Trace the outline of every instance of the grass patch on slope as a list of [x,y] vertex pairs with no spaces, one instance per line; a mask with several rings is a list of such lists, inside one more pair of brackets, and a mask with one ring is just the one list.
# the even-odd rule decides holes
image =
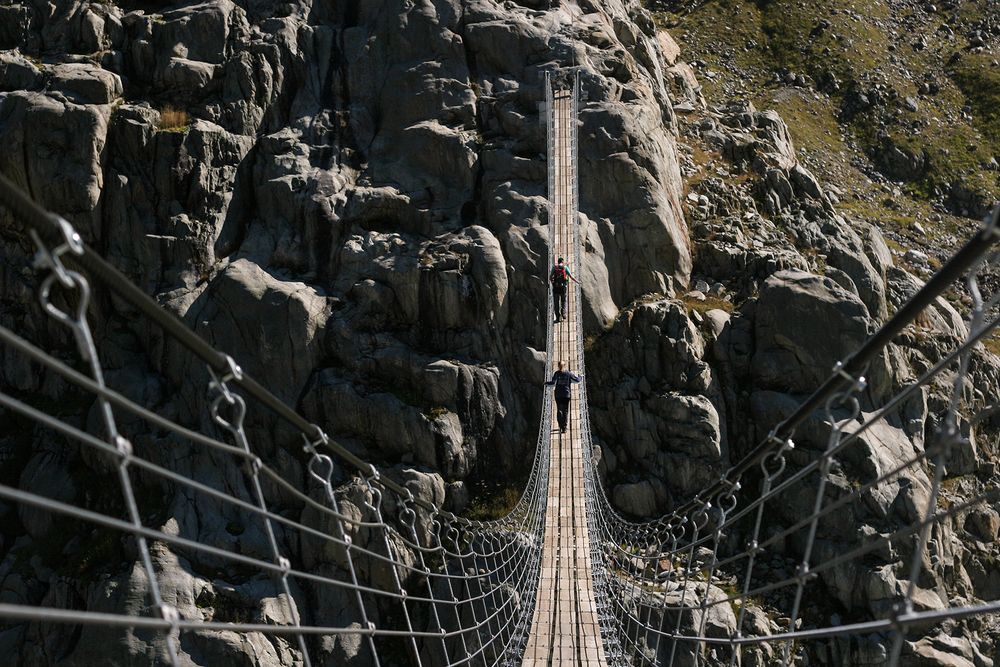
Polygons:
[[514,486],[504,486],[490,489],[473,498],[463,515],[472,520],[487,521],[499,519],[510,513],[517,504],[524,490]]
[[[761,108],[775,108],[785,118],[797,147],[818,151],[815,157],[829,166],[845,161],[852,148],[869,156],[878,167],[882,152],[897,147],[923,159],[923,166],[905,185],[906,192],[919,202],[930,202],[957,190],[986,201],[1000,197],[998,174],[984,167],[1000,150],[1000,69],[991,65],[997,53],[969,54],[964,31],[992,11],[990,0],[968,0],[953,11],[941,10],[931,14],[887,0],[820,0],[806,4],[797,0],[711,0],[683,15],[661,10],[665,3],[646,2],[659,13],[659,23],[669,28],[682,47],[684,59],[704,62],[699,77],[710,103],[721,104],[727,80]],[[808,88],[788,88],[774,81],[789,72],[809,76],[821,96]],[[926,81],[936,84],[933,94],[920,94],[919,85]],[[873,100],[867,108],[853,103],[860,93]],[[972,122],[961,113],[966,104],[974,110]],[[906,97],[918,100],[917,111],[907,108]],[[865,188],[863,174],[855,174],[859,187]],[[828,182],[837,182],[849,174],[838,173]],[[790,90],[802,91],[799,95],[780,96]]]
[[993,57],[982,53],[966,55],[957,60],[950,70],[950,74],[972,110],[974,123],[991,145],[995,154],[1000,154],[1000,68],[992,65]]

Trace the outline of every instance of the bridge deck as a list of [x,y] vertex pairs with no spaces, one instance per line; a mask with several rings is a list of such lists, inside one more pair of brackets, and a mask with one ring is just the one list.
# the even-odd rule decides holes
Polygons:
[[[523,662],[528,667],[547,665],[602,665],[606,663],[593,592],[590,547],[584,498],[584,472],[582,431],[579,391],[574,391],[570,409],[567,434],[560,434],[554,417],[552,430],[549,434],[551,455],[541,575],[533,624]],[[554,96],[554,138],[549,167],[555,174],[551,227],[556,255],[570,262],[575,257],[576,219],[574,196],[576,165],[572,163],[572,145],[575,122],[572,94],[568,91],[557,91]],[[555,325],[553,361],[565,360],[571,367],[578,351],[579,304],[571,288],[566,321]],[[580,267],[570,265],[570,270],[579,273]],[[570,367],[573,372],[582,373],[583,369]]]

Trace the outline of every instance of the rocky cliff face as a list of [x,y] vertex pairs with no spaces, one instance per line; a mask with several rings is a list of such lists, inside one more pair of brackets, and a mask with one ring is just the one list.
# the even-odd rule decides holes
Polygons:
[[[468,503],[467,481],[498,469],[515,485],[533,456],[544,346],[547,244],[543,72],[578,64],[586,100],[581,129],[581,207],[586,212],[587,256],[581,275],[587,296],[587,327],[599,332],[636,296],[685,289],[692,270],[666,58],[650,17],[634,2],[304,2],[278,3],[217,1],[152,5],[136,2],[4,2],[0,11],[0,112],[1,170],[45,206],[66,216],[94,248],[267,387],[367,460],[425,470],[421,493],[459,511]],[[71,577],[55,563],[88,560],[91,545],[62,532],[62,525],[5,504],[3,596],[21,602],[108,608],[140,604],[145,587],[131,549],[108,537],[104,564],[85,567],[97,580]],[[92,317],[111,385],[188,424],[206,426],[205,372],[186,352],[106,297]],[[114,505],[99,488],[106,469],[60,441],[33,448],[37,435],[21,422],[2,436],[18,467],[5,470],[5,481],[74,503]],[[276,590],[252,590],[230,573],[219,580],[203,577],[207,563],[185,561],[158,546],[157,564],[166,574],[165,593],[193,618],[256,606],[264,623]],[[212,544],[266,554],[265,541],[222,507],[154,486],[153,523]],[[27,241],[4,219],[2,323],[49,347],[71,349],[63,333],[32,308]],[[0,634],[4,654],[19,653],[32,663],[90,664],[106,646],[101,630],[40,638],[16,628]],[[4,390],[63,405],[66,417],[84,424],[90,403],[14,358],[0,370]],[[158,435],[134,433],[146,455],[188,476],[245,494],[223,463],[206,454],[180,457]],[[247,419],[254,445],[293,479],[303,479],[298,438],[253,409]],[[239,652],[255,664],[288,663],[290,646],[257,638],[239,649],[231,636],[182,647],[199,663]],[[298,591],[299,606],[321,612],[331,603]],[[134,657],[152,650],[139,636],[117,649]],[[322,654],[336,665],[345,655],[334,645]]]
[[[682,169],[689,191],[684,199],[694,258],[691,287],[680,299],[650,294],[624,308],[611,329],[591,340],[588,361],[592,418],[602,442],[609,495],[622,510],[635,515],[652,515],[694,495],[769,433],[897,308],[923,284],[919,277],[896,265],[879,229],[845,215],[823,184],[800,162],[783,119],[741,100],[707,106],[689,67],[679,62],[672,67]],[[900,404],[845,453],[830,478],[827,505],[902,464],[934,437],[945,411],[951,378],[948,374]],[[984,575],[997,553],[992,526],[997,507],[983,506],[936,527],[920,573],[916,604],[921,609],[940,609],[962,598],[992,599],[996,591]],[[844,510],[819,522],[814,562],[820,563],[915,522],[927,504],[931,484],[927,469],[913,468],[902,478],[878,485]],[[894,542],[865,561],[845,563],[819,575],[821,596],[805,598],[805,623],[830,624],[834,619],[883,617],[897,598],[913,545]],[[969,304],[941,299],[868,367],[869,387],[860,399],[861,421],[869,421],[878,407],[931,366],[968,333],[960,313]],[[991,664],[997,649],[997,629],[989,623],[970,628],[951,624],[931,630],[904,653],[903,664]],[[961,427],[974,436],[947,460],[946,504],[995,484],[995,420]],[[833,641],[810,646],[804,664],[884,664],[885,648],[877,640]],[[764,535],[774,536],[808,516],[815,494],[814,479],[795,485],[768,514]],[[974,354],[973,392],[963,410],[972,415],[987,406],[1000,388],[997,358],[983,348]],[[818,414],[796,432],[796,449],[789,457],[793,469],[814,460],[826,445],[830,427]],[[795,569],[805,544],[794,532],[763,560],[764,572],[780,578]],[[788,594],[776,593],[758,602],[782,611],[792,607]],[[749,664],[767,664],[774,654],[769,647],[746,654]],[[728,536],[731,549],[743,549],[747,538],[736,531]],[[770,634],[778,628],[765,619],[755,631]],[[976,536],[986,524],[987,542]]]
[[[125,3],[13,4],[3,7],[2,105],[0,135],[9,148],[0,167],[46,206],[69,217],[89,242],[217,346],[230,352],[279,396],[333,422],[333,431],[376,457],[407,460],[448,471],[449,480],[460,484],[483,454],[507,465],[533,441],[535,400],[521,400],[517,385],[537,382],[544,327],[545,197],[544,127],[538,117],[544,70],[579,62],[588,105],[582,117],[582,208],[588,212],[588,252],[603,261],[587,262],[588,324],[595,329],[606,326],[621,305],[646,292],[670,292],[688,282],[691,256],[680,206],[681,184],[661,47],[649,18],[633,3],[570,3],[554,9],[494,2],[362,3],[238,3],[224,2],[170,4],[154,12]],[[171,381],[190,371],[181,354],[168,348],[144,362]],[[399,415],[399,424],[377,423],[387,409]],[[343,401],[357,409],[328,411],[324,406]]]
[[[896,266],[878,228],[852,221],[799,159],[783,119],[746,103],[707,105],[698,80],[674,42],[635,1],[230,2],[166,3],[76,1],[52,4],[25,0],[0,4],[0,167],[47,207],[68,217],[92,246],[274,392],[348,447],[408,480],[416,493],[459,511],[467,506],[470,481],[497,469],[515,485],[533,451],[544,349],[546,251],[543,72],[578,65],[586,101],[580,116],[580,175],[589,389],[609,495],[627,515],[654,516],[697,491],[751,447],[921,283]],[[1,504],[4,559],[0,565],[0,599],[30,604],[138,610],[146,587],[132,544],[98,533],[79,535],[47,516]],[[110,383],[148,406],[191,425],[208,427],[205,374],[192,358],[113,300],[104,298],[92,316]],[[3,482],[114,512],[103,465],[21,421],[0,435],[6,459]],[[188,617],[283,622],[276,587],[179,556],[157,544],[154,556],[168,595]],[[995,599],[996,511],[987,508],[938,534],[950,557],[927,566],[927,588]],[[266,555],[264,537],[219,507],[142,479],[149,523],[212,544]],[[29,664],[94,664],[112,642],[122,662],[152,654],[148,637],[98,630],[43,633],[16,625],[0,633],[0,654],[21,654]],[[0,322],[52,349],[70,349],[67,338],[32,306],[29,244],[4,218]],[[924,330],[898,342],[873,368],[869,410],[964,333],[957,311],[942,300]],[[901,407],[896,422],[862,445],[857,470],[886,470],[917,446],[944,409],[939,386]],[[928,486],[922,471],[912,483],[870,499],[867,512],[821,528],[832,553],[911,519]],[[91,403],[14,357],[4,357],[0,386],[86,425]],[[896,584],[887,554],[870,568],[834,570],[826,582],[842,612],[862,614],[887,602]],[[210,665],[236,656],[250,664],[294,664],[292,648],[281,641],[202,633],[181,648],[196,662]],[[180,456],[167,438],[139,431],[133,437],[147,456],[188,476],[245,494],[229,465],[207,454]],[[249,435],[262,456],[305,485],[298,437],[251,409]],[[989,483],[993,450],[988,445],[948,464],[971,485]],[[318,653],[327,664],[359,664],[356,645],[331,639]],[[341,602],[294,590],[298,606],[316,617],[340,613]],[[984,396],[996,394],[999,375],[993,357],[980,352],[976,376]],[[316,568],[337,568],[334,557],[303,544],[285,546]],[[819,423],[803,436],[804,449],[823,447]],[[801,516],[791,508],[772,519],[774,531]],[[988,651],[975,634],[967,651]]]

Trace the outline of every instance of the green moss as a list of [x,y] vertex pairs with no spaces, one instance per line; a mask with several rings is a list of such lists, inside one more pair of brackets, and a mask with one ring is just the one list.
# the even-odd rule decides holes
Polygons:
[[[852,199],[841,202],[841,208],[852,214],[856,218],[869,221],[876,222],[882,230],[890,229],[900,232],[909,232],[916,221],[914,217],[906,212],[893,210],[865,200],[857,199]],[[897,250],[906,250],[897,244]],[[892,239],[886,239],[887,244]]]
[[758,106],[773,109],[779,113],[788,126],[791,137],[796,146],[806,146],[838,153],[847,150],[837,119],[837,111],[828,99],[824,98],[817,100],[803,91],[786,89],[773,94],[762,95],[754,101]]

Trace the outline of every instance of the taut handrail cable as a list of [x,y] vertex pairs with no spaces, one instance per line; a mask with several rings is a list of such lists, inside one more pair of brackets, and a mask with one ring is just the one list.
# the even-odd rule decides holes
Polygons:
[[[217,372],[224,373],[230,369],[228,356],[216,350],[196,333],[159,305],[118,270],[81,241],[82,253],[78,255],[68,254],[63,257],[99,279],[102,283],[161,327]],[[0,205],[6,206],[46,240],[63,241],[60,218],[50,214],[30,199],[5,176],[0,173]],[[323,436],[322,429],[308,421],[244,372],[234,383],[296,428],[309,438],[315,439]],[[332,440],[326,444],[339,456],[361,470],[370,470],[372,466]],[[390,479],[384,484],[396,493],[405,494],[407,490]],[[417,504],[428,510],[434,508],[421,499],[416,499]],[[462,522],[465,518],[447,512],[450,519]]]

